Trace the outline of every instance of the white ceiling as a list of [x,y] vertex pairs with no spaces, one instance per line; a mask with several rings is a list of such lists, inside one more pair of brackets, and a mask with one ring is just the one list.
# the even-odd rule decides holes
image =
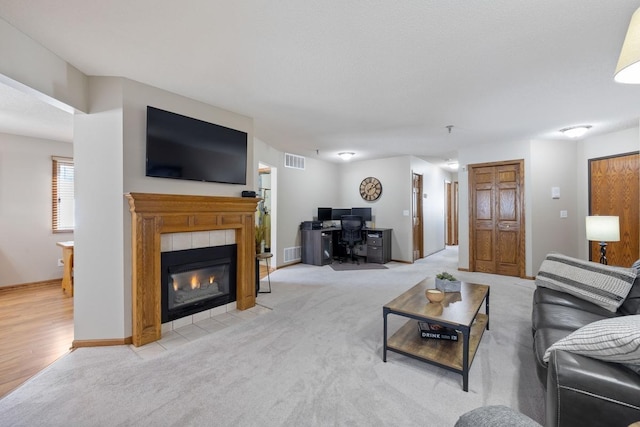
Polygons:
[[[484,0],[411,0],[388,1],[325,0],[237,1],[191,0],[185,3],[171,0],[59,0],[0,0],[0,17],[88,75],[123,76],[254,118],[255,136],[280,150],[335,161],[337,151],[356,151],[354,160],[405,155],[444,159],[455,158],[458,148],[481,144],[536,139],[563,139],[557,130],[577,124],[592,124],[592,135],[637,125],[640,114],[640,86],[615,84],[612,77],[630,17],[640,5],[640,0]],[[0,132],[20,133],[21,124],[54,139],[71,140],[71,118],[46,106],[35,106],[13,89],[4,87],[10,95],[0,92]],[[450,135],[446,125],[454,125]]]

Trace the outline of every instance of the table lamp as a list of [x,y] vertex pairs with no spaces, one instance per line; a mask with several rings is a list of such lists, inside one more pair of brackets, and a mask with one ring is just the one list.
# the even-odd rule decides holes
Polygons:
[[601,254],[600,263],[607,265],[606,250],[607,242],[616,242],[620,240],[619,223],[619,216],[586,216],[586,236],[589,241],[599,241]]

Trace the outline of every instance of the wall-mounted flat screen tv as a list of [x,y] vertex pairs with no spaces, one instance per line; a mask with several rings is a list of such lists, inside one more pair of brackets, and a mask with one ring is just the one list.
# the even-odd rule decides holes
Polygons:
[[149,106],[147,111],[146,160],[146,176],[235,184],[246,184],[247,153],[247,133]]

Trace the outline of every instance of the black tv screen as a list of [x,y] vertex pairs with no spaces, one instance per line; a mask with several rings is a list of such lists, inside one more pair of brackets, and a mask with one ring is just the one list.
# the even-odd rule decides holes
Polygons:
[[351,215],[351,209],[337,208],[339,209],[333,208],[332,211],[332,220],[340,220],[343,215]]
[[332,220],[332,208],[320,207],[317,208],[318,213],[317,217],[318,221],[327,221]]
[[362,217],[362,220],[366,222],[367,221],[372,221],[372,208],[368,207],[352,207],[351,212],[352,215],[356,215]]
[[247,133],[149,106],[147,110],[146,176],[235,184],[246,184],[247,153]]

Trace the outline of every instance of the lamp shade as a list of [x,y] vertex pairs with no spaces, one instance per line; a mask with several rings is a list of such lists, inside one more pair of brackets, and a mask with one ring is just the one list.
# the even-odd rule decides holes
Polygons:
[[623,83],[640,84],[640,7],[632,16],[619,58],[614,77],[615,82]]
[[610,242],[615,242],[620,240],[619,223],[619,216],[586,216],[586,234],[587,240],[593,241]]

